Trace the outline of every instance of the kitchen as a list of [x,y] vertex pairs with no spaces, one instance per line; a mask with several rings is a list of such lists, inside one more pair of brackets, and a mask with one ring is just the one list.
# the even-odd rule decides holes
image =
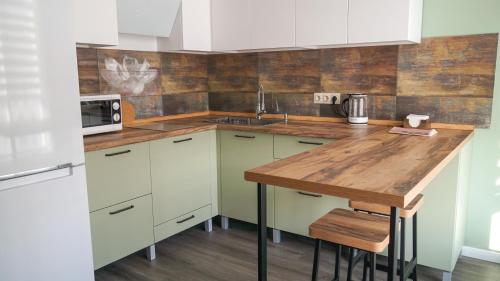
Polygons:
[[499,133],[498,114],[498,41],[500,4],[490,0],[170,0],[86,0],[1,0],[0,5],[0,223],[0,280],[333,280],[487,280],[497,280],[500,273]]

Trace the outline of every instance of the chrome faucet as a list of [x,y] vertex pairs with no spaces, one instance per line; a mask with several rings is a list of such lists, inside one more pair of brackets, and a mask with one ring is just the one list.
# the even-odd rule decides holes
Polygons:
[[257,99],[256,114],[256,118],[260,120],[261,119],[263,114],[266,113],[265,104],[265,93],[262,84],[259,84],[257,94]]

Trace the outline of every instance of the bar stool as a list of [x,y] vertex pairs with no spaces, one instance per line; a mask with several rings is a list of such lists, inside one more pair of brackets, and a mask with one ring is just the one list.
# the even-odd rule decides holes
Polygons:
[[[400,211],[400,220],[401,224],[400,237],[400,251],[399,272],[400,280],[406,280],[411,276],[411,280],[417,280],[417,213],[423,204],[423,195],[419,194],[413,201],[408,204],[408,206]],[[377,214],[386,216],[390,216],[390,207],[388,206],[358,201],[350,201],[348,205],[356,211],[365,212],[369,214]],[[412,252],[413,254],[412,259],[407,265],[405,260],[406,230],[406,219],[408,219],[413,217],[412,222],[413,227],[412,232]],[[381,269],[387,271],[382,265]],[[365,272],[366,270],[366,262],[365,264]]]
[[[349,260],[347,280],[351,280],[353,268],[363,258],[365,258],[365,270],[368,257],[370,261],[370,281],[375,281],[376,261],[376,254],[381,252],[389,245],[389,218],[385,216],[374,215],[343,209],[334,209],[319,219],[309,226],[309,235],[315,239],[315,247],[312,280],[316,281],[318,277],[321,242],[326,241],[336,244],[336,258],[334,278],[332,281],[339,281],[340,257],[341,246],[345,246],[349,247]],[[354,258],[354,249],[362,250]],[[366,279],[366,270],[363,273],[363,279]]]

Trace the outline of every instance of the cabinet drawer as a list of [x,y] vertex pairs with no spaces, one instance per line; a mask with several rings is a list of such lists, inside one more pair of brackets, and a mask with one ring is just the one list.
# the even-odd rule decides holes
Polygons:
[[167,138],[151,142],[151,168],[154,220],[155,225],[158,225],[200,208],[211,203],[211,162],[210,148],[211,136],[210,132],[201,132],[171,138]]
[[184,215],[178,217],[174,219],[154,227],[154,231],[155,241],[158,242],[178,233],[183,231],[200,223],[211,218],[212,214],[211,205],[208,205],[199,209]]
[[282,159],[317,147],[331,142],[334,140],[332,139],[316,138],[302,137],[275,135],[274,138],[274,158],[278,159]]
[[90,210],[93,211],[136,198],[151,193],[149,150],[149,143],[145,142],[143,143],[135,144],[97,151],[89,152],[85,154],[87,178],[87,184]]
[[147,195],[142,197],[90,213],[91,228],[94,263],[94,268],[97,269],[101,267],[135,252],[154,243],[153,228],[152,205],[151,195]]
[[275,187],[275,228],[300,235],[308,236],[308,229],[309,225],[319,218],[335,208],[348,208],[348,200],[341,198],[298,191],[298,190],[279,187]]

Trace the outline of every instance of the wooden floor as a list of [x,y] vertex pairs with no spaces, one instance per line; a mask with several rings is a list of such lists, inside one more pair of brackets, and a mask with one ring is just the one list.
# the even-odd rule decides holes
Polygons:
[[[256,227],[252,225],[231,221],[230,229],[225,231],[214,225],[213,233],[206,233],[199,227],[191,229],[158,243],[156,247],[157,259],[151,263],[145,259],[145,251],[141,251],[96,271],[95,276],[97,281],[135,280],[158,281],[213,281],[217,280],[236,281],[256,281],[256,260]],[[310,280],[314,245],[311,239],[288,234],[284,234],[282,243],[278,244],[269,243],[269,280],[277,281],[282,280],[293,281]],[[500,265],[461,257],[453,274],[453,281],[500,281]],[[331,246],[325,244],[322,251],[320,273],[320,280],[331,280],[333,271],[334,253]],[[419,280],[441,280],[442,275],[440,271],[424,267],[419,267]],[[361,280],[361,265],[357,266],[354,280]],[[342,267],[341,280],[345,280],[346,261],[344,256]],[[377,280],[384,280],[385,273],[379,271]]]

